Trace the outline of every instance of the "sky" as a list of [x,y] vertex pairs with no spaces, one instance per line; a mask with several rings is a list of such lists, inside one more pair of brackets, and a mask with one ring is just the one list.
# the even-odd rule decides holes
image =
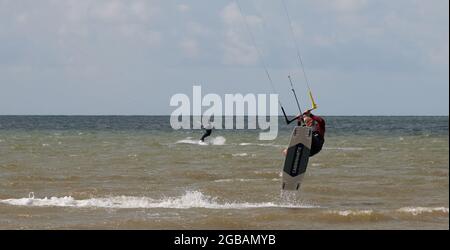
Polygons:
[[[262,65],[266,64],[280,98],[288,110],[295,110],[296,105],[291,93],[287,76],[292,75],[302,106],[309,107],[307,88],[296,57],[296,44],[300,50],[313,93],[319,106],[316,112],[325,115],[449,115],[449,0],[284,0],[289,11],[295,36],[293,40],[281,0],[239,0],[240,5],[234,0],[47,0],[0,0],[0,115],[169,115],[177,108],[169,105],[171,96],[181,93],[192,96],[192,85],[201,85],[204,94],[249,94],[274,93]],[[239,5],[256,42],[255,47],[239,10]]]

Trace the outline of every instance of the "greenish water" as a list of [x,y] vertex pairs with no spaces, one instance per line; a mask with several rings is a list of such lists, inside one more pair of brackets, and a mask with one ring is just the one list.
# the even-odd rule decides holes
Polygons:
[[326,117],[327,125],[326,143],[322,152],[311,160],[300,193],[280,193],[280,173],[283,162],[281,152],[288,143],[291,128],[281,124],[278,138],[273,141],[258,141],[258,131],[239,130],[214,132],[208,146],[197,145],[197,141],[203,132],[197,130],[174,131],[169,127],[169,117],[72,117],[0,116],[0,229],[102,229],[362,229],[449,229],[449,152],[448,117],[406,117]]

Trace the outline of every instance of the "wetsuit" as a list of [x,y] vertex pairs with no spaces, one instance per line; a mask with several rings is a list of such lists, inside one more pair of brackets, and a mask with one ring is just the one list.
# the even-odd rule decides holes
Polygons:
[[325,123],[324,119],[319,116],[316,116],[311,114],[310,116],[314,121],[312,136],[312,143],[311,147],[310,156],[311,157],[315,155],[321,151],[324,143],[325,141],[325,131],[326,131],[325,127]]
[[[312,143],[310,153],[310,157],[314,156],[322,150],[323,145],[325,141],[325,123],[324,119],[319,116],[316,116],[310,113],[310,117],[313,119],[314,123],[312,127]],[[303,125],[302,116],[300,116],[293,119],[294,120],[289,120],[286,118],[287,123],[289,124],[297,119],[297,123],[298,127]]]
[[213,128],[212,124],[209,123],[207,126],[203,127],[205,129],[205,133],[204,134],[201,138],[200,140],[203,142],[204,142],[205,138],[209,137],[212,133],[212,126]]
[[205,134],[201,137],[201,141],[204,142],[205,138],[210,136],[212,133],[212,129],[204,129],[206,130]]

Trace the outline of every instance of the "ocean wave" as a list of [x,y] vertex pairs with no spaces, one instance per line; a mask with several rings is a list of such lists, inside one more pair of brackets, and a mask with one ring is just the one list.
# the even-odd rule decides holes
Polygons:
[[405,207],[395,210],[379,210],[375,211],[370,209],[362,210],[336,210],[326,211],[323,215],[322,213],[321,219],[332,221],[339,221],[343,222],[348,221],[373,221],[388,220],[399,219],[399,215],[414,216],[414,217],[421,216],[429,215],[434,216],[448,216],[449,209],[445,207],[435,207],[431,208],[427,207]]
[[22,166],[14,164],[10,164],[2,165],[0,163],[0,169],[11,170],[16,170],[22,167]]
[[211,145],[220,146],[225,145],[226,141],[226,138],[221,136],[213,138],[212,137],[209,141],[203,142],[199,140],[193,140],[192,137],[189,137],[183,140],[177,141],[176,144],[187,144],[204,146]]
[[256,170],[258,171],[253,171],[254,175],[267,179],[271,179],[277,177],[281,177],[282,175],[282,171],[266,170],[260,171],[262,170]]
[[370,222],[383,220],[388,219],[388,215],[381,211],[376,211],[368,209],[364,210],[334,210],[323,212],[319,219],[328,221],[343,222],[366,221]]
[[424,214],[441,214],[445,215],[449,213],[449,208],[443,207],[436,207],[432,208],[428,207],[405,207],[397,210],[397,212],[402,213],[409,214],[415,216],[421,215]]
[[237,182],[247,182],[262,181],[266,181],[266,179],[249,179],[240,178],[236,179],[223,179],[215,180],[214,182],[218,183],[222,183]]
[[372,149],[370,148],[354,147],[324,147],[325,150],[329,150],[346,151],[362,151]]
[[198,140],[185,139],[183,140],[177,141],[176,144],[184,144],[199,145],[205,146],[209,144],[205,143],[204,143]]
[[252,158],[256,157],[256,154],[240,153],[239,153],[232,154],[232,157],[252,157]]
[[216,209],[246,209],[269,208],[315,208],[315,206],[293,202],[289,203],[261,202],[263,203],[233,202],[219,202],[217,197],[210,197],[198,191],[189,191],[179,197],[169,197],[161,199],[154,199],[147,197],[138,197],[120,196],[105,198],[94,198],[82,200],[78,200],[70,196],[45,198],[41,199],[34,197],[34,194],[28,198],[10,199],[0,200],[0,203],[16,206],[41,207],[64,207],[87,208],[110,208],[125,209],[148,208],[160,208],[183,209],[197,208]]
[[30,181],[35,182],[33,181],[42,182],[63,182],[74,181],[78,181],[83,178],[80,176],[73,175],[59,176],[44,176],[28,175],[26,176],[11,176],[9,180],[13,182],[26,182]]
[[239,146],[254,146],[267,147],[271,147],[282,148],[286,146],[284,146],[275,144],[271,144],[255,143],[240,143]]
[[335,214],[341,216],[347,217],[352,216],[369,216],[373,214],[375,212],[372,210],[345,210],[341,211],[330,211],[327,213],[331,214]]

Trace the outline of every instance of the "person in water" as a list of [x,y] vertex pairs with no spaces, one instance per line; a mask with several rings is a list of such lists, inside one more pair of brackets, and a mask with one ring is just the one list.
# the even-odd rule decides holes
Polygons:
[[[289,124],[297,119],[298,126],[301,126],[303,121],[306,126],[313,128],[312,129],[312,143],[310,153],[310,157],[313,157],[321,151],[325,141],[325,137],[326,127],[325,121],[322,117],[311,114],[311,110],[309,110],[298,116],[294,119],[288,122]],[[287,153],[287,148],[282,152],[286,157]]]
[[204,134],[199,141],[204,142],[205,138],[209,137],[210,135],[211,137],[213,126],[211,122],[208,122],[206,126],[203,126],[202,124],[202,128],[205,129],[205,133]]

